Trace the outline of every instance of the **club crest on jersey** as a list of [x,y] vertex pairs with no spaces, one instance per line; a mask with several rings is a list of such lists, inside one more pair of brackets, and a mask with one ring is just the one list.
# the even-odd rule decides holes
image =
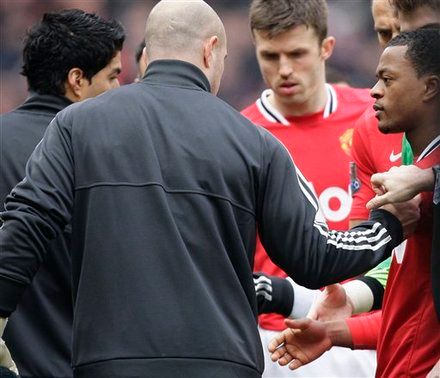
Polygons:
[[352,128],[348,129],[339,137],[341,148],[346,154],[350,156],[350,155],[352,144],[353,135],[354,129]]
[[355,162],[351,162],[349,163],[350,171],[350,182],[349,191],[351,196],[359,190],[361,186],[361,183],[357,175],[357,167]]

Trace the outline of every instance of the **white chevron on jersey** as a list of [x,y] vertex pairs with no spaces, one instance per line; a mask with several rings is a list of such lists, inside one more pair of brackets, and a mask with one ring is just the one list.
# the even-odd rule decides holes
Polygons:
[[[268,96],[274,92],[270,89],[265,89],[262,93],[260,97],[256,102],[256,104],[261,114],[269,121],[275,123],[279,123],[286,126],[290,125],[290,122],[272,105],[268,99]],[[326,83],[327,99],[323,114],[323,118],[328,118],[331,114],[337,110],[338,102],[336,91],[334,89],[331,85]]]
[[418,158],[417,161],[418,162],[427,157],[428,156],[440,146],[440,135],[439,135],[425,148]]

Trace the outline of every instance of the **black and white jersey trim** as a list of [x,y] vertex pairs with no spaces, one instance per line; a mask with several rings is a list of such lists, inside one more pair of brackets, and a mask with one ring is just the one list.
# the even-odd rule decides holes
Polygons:
[[417,160],[417,163],[428,156],[440,146],[440,135],[439,135],[428,145],[420,155]]
[[[262,115],[269,121],[275,123],[279,123],[286,126],[290,126],[290,122],[272,105],[268,99],[268,96],[274,92],[270,89],[265,89],[262,93],[260,97],[256,102],[257,107]],[[326,105],[323,114],[323,118],[327,118],[333,113],[337,110],[338,104],[338,100],[336,92],[331,85],[326,83],[327,99]]]
[[253,277],[256,294],[257,296],[262,295],[266,300],[271,301],[272,299],[272,282],[268,277],[264,276],[261,276],[257,278]]

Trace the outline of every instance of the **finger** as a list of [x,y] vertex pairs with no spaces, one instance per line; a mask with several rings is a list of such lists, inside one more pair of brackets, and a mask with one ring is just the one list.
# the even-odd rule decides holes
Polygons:
[[294,358],[290,353],[286,352],[278,361],[278,364],[281,366],[285,366],[289,364]]
[[367,209],[372,210],[372,209],[376,209],[390,202],[388,197],[387,194],[383,194],[385,195],[377,196],[377,195],[366,204]]
[[284,331],[277,336],[272,339],[268,345],[268,349],[271,353],[275,352],[278,348],[284,344],[285,340],[285,332],[287,331]]
[[303,365],[301,361],[297,359],[293,359],[293,361],[289,364],[289,368],[290,370],[294,370],[302,366]]
[[384,174],[382,173],[376,173],[371,176],[370,180],[373,187],[380,187],[384,185],[385,179],[386,178]]
[[285,319],[285,322],[286,326],[292,329],[307,330],[305,329],[309,328],[311,321],[311,319],[307,318],[303,318],[301,319]]
[[15,363],[12,359],[11,355],[3,339],[0,339],[0,366],[4,367],[12,371],[16,374],[18,375],[18,370]]
[[275,350],[271,355],[271,360],[274,362],[278,361],[278,360],[284,356],[287,351],[287,349],[283,346]]

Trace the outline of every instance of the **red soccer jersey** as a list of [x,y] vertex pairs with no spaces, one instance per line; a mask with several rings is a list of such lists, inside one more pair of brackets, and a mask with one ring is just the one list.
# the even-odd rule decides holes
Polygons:
[[353,141],[351,153],[357,168],[357,179],[360,186],[358,190],[353,192],[353,198],[352,209],[350,215],[350,220],[359,220],[368,219],[369,212],[366,208],[366,203],[376,195],[371,186],[370,179],[373,174],[387,171],[393,166],[397,166],[401,165],[402,133],[392,134],[382,134],[378,128],[378,121],[375,117],[375,113],[373,108],[369,108],[359,119],[356,125],[353,136]]
[[[437,318],[434,306],[431,282],[430,261],[432,237],[432,219],[433,203],[432,193],[422,193],[421,214],[421,220],[415,233],[407,240],[406,247],[398,248],[394,251],[384,299],[381,331],[379,336],[378,349],[378,364],[376,376],[381,377],[399,377],[403,376],[420,377],[425,377],[440,358],[440,324]],[[440,136],[423,151],[416,165],[422,168],[428,168],[440,162]]]
[[[358,89],[327,85],[328,99],[324,111],[305,116],[291,117],[285,117],[278,112],[268,100],[269,90],[264,91],[261,96],[254,104],[243,110],[242,114],[256,124],[264,127],[279,139],[286,147],[291,154],[296,164],[304,175],[312,184],[319,199],[322,211],[331,229],[344,230],[348,228],[348,217],[352,201],[348,191],[350,152],[354,125],[356,121],[373,102],[367,89]],[[255,255],[254,271],[262,271],[267,274],[286,277],[285,273],[271,262],[260,242],[258,240]],[[281,330],[285,328],[283,319],[280,315],[272,314],[264,314],[259,317],[259,323],[262,328],[273,330]]]

